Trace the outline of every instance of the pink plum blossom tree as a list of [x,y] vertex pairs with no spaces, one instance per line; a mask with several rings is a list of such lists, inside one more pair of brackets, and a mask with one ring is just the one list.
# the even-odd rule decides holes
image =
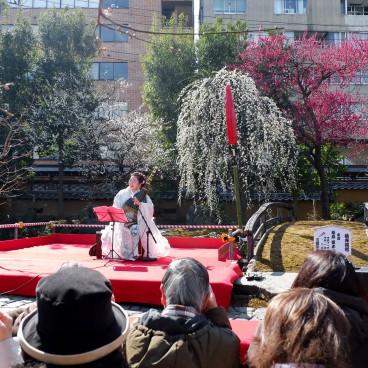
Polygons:
[[286,117],[291,120],[298,142],[306,147],[306,158],[316,171],[319,180],[322,212],[323,219],[330,219],[329,200],[329,183],[326,173],[327,164],[323,158],[329,156],[323,154],[323,150],[327,148],[333,150],[342,146],[356,146],[363,138],[367,138],[368,128],[366,119],[367,97],[357,87],[360,81],[356,77],[368,79],[368,41],[358,38],[346,39],[339,44],[328,43],[314,35],[310,37],[305,33],[300,39],[290,41],[285,35],[262,36],[250,42],[244,52],[238,55],[241,62],[239,70],[250,75],[254,80],[258,89],[265,95],[273,99]]

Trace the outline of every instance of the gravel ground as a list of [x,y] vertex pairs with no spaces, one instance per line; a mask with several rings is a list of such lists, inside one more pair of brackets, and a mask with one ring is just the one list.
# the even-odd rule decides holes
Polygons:
[[[16,295],[10,295],[0,295],[0,310],[5,311],[11,311],[18,308],[25,308],[31,303],[35,302],[35,298]],[[260,309],[246,307],[236,306],[231,306],[228,311],[228,315],[230,319],[262,319],[264,312],[264,308],[258,308]],[[149,309],[152,308],[159,310],[163,309],[156,306],[127,303],[118,303],[127,311],[128,315],[133,315],[143,313]]]

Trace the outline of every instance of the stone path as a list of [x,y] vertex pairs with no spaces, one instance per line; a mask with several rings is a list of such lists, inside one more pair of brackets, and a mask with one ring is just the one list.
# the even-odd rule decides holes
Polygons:
[[246,275],[236,280],[234,284],[234,289],[244,294],[252,295],[256,295],[266,300],[270,300],[274,296],[283,291],[289,290],[291,286],[297,274],[298,273],[286,272],[264,272],[260,274],[262,275],[261,280],[247,280]]

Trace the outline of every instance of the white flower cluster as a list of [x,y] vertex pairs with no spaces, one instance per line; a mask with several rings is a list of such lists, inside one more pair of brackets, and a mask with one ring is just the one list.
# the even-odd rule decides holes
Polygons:
[[[269,98],[261,96],[251,77],[238,71],[229,71],[223,68],[213,77],[196,81],[187,87],[181,94],[181,107],[178,122],[177,144],[180,181],[179,196],[194,197],[196,201],[203,202],[216,212],[221,194],[234,193],[233,165],[238,165],[242,201],[249,205],[251,194],[258,193],[267,198],[268,194],[280,188],[284,191],[290,190],[294,185],[294,175],[297,158],[297,148],[291,122],[284,118],[278,108]],[[234,156],[227,140],[225,100],[225,89],[227,84],[231,85],[236,113],[238,140]]]

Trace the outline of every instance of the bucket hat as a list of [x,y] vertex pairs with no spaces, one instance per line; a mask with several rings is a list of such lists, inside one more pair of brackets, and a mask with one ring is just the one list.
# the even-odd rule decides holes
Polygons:
[[18,340],[23,351],[36,360],[52,364],[67,365],[75,365],[88,363],[99,359],[109,354],[121,346],[125,340],[129,329],[129,319],[123,308],[111,301],[112,295],[112,287],[110,281],[99,272],[85,267],[66,267],[51,275],[41,279],[37,285],[36,291],[37,309],[23,319],[18,330]]

